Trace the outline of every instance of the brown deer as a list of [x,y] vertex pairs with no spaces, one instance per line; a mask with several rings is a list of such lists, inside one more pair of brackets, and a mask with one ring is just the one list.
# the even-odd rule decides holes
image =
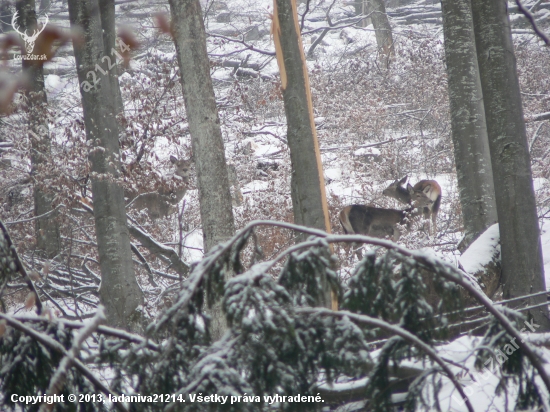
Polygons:
[[401,234],[397,226],[399,224],[406,224],[406,217],[413,218],[423,213],[420,209],[433,203],[427,196],[418,196],[412,207],[402,210],[380,208],[363,205],[353,205],[345,207],[340,213],[339,218],[344,230],[346,234],[360,234],[380,238],[390,236],[394,241],[398,240]]
[[431,217],[433,228],[433,234],[435,235],[437,231],[436,223],[441,201],[441,186],[434,180],[421,180],[413,186],[407,183],[407,188],[403,187],[408,177],[406,176],[400,180],[397,180],[390,184],[382,193],[383,195],[394,198],[402,203],[411,205],[416,201],[425,196],[431,200],[431,203],[423,207],[423,214],[425,219],[429,219]]
[[177,210],[176,206],[184,196],[187,190],[187,185],[189,181],[191,163],[191,159],[179,159],[174,156],[170,156],[170,161],[175,167],[174,175],[182,179],[185,186],[179,189],[171,190],[161,186],[156,192],[141,193],[136,196],[128,196],[130,200],[126,207],[138,210],[148,209],[151,219],[155,220],[159,218],[168,216]]

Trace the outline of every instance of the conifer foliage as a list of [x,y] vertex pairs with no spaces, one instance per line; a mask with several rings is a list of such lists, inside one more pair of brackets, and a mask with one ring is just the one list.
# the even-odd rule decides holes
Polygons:
[[[332,388],[330,383],[363,380],[359,396],[372,410],[383,411],[392,409],[392,394],[399,390],[396,382],[406,382],[408,389],[404,406],[409,410],[418,410],[439,403],[438,394],[445,383],[451,383],[469,410],[473,410],[457,378],[456,364],[438,354],[438,347],[455,332],[452,320],[463,315],[460,285],[473,289],[456,268],[421,252],[412,252],[386,241],[357,236],[352,239],[377,244],[358,265],[346,284],[338,284],[329,243],[351,240],[347,237],[326,234],[286,223],[255,221],[229,241],[214,248],[191,272],[174,304],[148,326],[146,337],[99,325],[56,319],[0,314],[5,329],[0,340],[0,400],[2,410],[18,410],[11,400],[12,394],[35,396],[39,394],[101,394],[106,399],[127,395],[175,394],[166,402],[140,402],[138,410],[198,410],[264,411],[274,408],[273,396],[309,396],[324,400],[306,405],[309,411],[346,403],[351,397]],[[525,341],[502,366],[497,393],[506,392],[511,384],[519,386],[518,407],[541,406],[547,389],[539,384],[540,360]],[[275,224],[316,236],[291,247],[272,260],[260,262],[250,261],[252,246],[249,241],[256,227]],[[504,322],[492,316],[476,355],[478,368],[482,370],[489,356],[510,341],[511,326],[525,321],[518,312],[500,311],[508,315]],[[212,342],[209,333],[209,321],[204,302],[216,303],[221,298],[230,330],[218,341]],[[325,283],[340,292],[342,311],[331,311],[317,305]],[[110,403],[89,402],[77,405],[84,410],[112,410]],[[198,403],[198,396],[228,396],[226,402]],[[2,278],[14,275],[7,259],[14,255],[3,254]],[[305,410],[302,402],[279,403],[281,410]],[[76,410],[76,403],[56,403],[55,410]],[[117,402],[111,405],[119,410],[133,410],[137,405]],[[224,273],[229,270],[236,275],[224,284]],[[440,299],[429,299],[430,289],[435,290]],[[404,378],[402,371],[407,368],[417,371]],[[411,369],[411,362],[426,366]],[[90,337],[82,343],[82,333]],[[64,367],[64,380],[58,379]],[[28,410],[39,410],[37,403]],[[70,354],[81,353],[73,359]]]

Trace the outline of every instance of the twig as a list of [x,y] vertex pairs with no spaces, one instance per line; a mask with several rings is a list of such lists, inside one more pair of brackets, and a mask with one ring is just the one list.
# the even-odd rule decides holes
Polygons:
[[535,21],[534,15],[532,14],[530,10],[526,9],[521,2],[521,0],[515,0],[518,7],[518,10],[523,14],[524,14],[531,24],[532,27],[536,34],[544,41],[547,46],[550,46],[550,38],[547,36],[540,30]]
[[5,222],[5,225],[8,226],[16,224],[29,222],[32,221],[41,219],[50,215],[54,213],[59,209],[66,206],[63,204],[59,204],[53,209],[41,215],[26,219],[8,222]]
[[275,56],[275,52],[267,51],[255,48],[255,47],[247,43],[243,40],[241,40],[230,38],[226,36],[211,33],[207,33],[207,35],[216,38],[221,38],[228,41],[237,43],[242,44],[246,47],[246,49],[270,56]]

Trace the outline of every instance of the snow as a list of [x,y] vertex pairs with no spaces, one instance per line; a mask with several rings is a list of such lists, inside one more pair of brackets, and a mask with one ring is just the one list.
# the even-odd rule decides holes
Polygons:
[[459,259],[460,264],[465,271],[470,274],[474,274],[485,269],[483,268],[492,260],[494,255],[500,252],[500,245],[499,228],[498,224],[494,224],[485,231],[464,253]]

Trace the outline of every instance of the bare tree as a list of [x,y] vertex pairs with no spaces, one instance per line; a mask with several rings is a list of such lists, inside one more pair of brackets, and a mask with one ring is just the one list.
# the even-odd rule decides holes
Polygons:
[[[183,91],[185,107],[189,124],[199,192],[200,212],[202,225],[205,253],[217,244],[230,238],[235,232],[229,181],[224,147],[212,81],[210,74],[210,67],[206,47],[206,34],[199,0],[170,0],[173,36],[175,41]],[[212,334],[214,339],[219,339],[227,327],[220,302],[212,308]],[[231,275],[226,271],[227,278]]]
[[[109,71],[108,67],[101,61],[104,50],[102,31],[98,4],[98,0],[68,0],[71,27],[83,29],[84,41],[82,45],[73,44],[79,81],[81,85],[82,104],[87,138],[91,145],[89,156],[91,172],[95,224],[102,278],[99,297],[105,306],[108,323],[114,326],[133,329],[137,328],[138,317],[136,310],[143,298],[134,273],[125,209],[123,189],[119,182],[120,168],[118,130],[115,115],[113,96],[109,89],[109,78],[102,75],[102,71]],[[97,77],[97,82],[92,85],[87,81]],[[96,64],[103,69],[96,72]]]
[[445,45],[446,67],[447,71],[453,146],[465,235],[460,247],[464,251],[480,234],[497,221],[497,214],[494,196],[493,177],[482,95],[473,29],[470,0],[442,0],[443,22]]
[[[44,87],[43,61],[37,60],[22,60],[23,73],[26,75],[28,86],[25,90],[25,97],[28,116],[29,134],[31,145],[31,174],[33,178],[34,188],[33,194],[34,200],[34,210],[35,216],[43,216],[35,220],[35,228],[37,249],[47,257],[52,258],[58,254],[61,246],[59,226],[52,208],[53,194],[46,189],[44,179],[39,179],[46,169],[51,153],[47,115],[47,99]],[[16,7],[18,20],[16,30],[22,33],[29,33],[38,32],[35,0],[23,0],[16,3]],[[40,44],[35,49],[34,54],[42,54]]]
[[[292,170],[291,189],[294,218],[295,223],[323,230],[330,234],[330,226],[323,171],[313,114],[313,109],[306,63],[302,44],[295,3],[291,0],[276,0],[274,6],[273,30],[278,64],[280,69],[284,104],[287,123],[287,137],[290,153]],[[330,307],[330,292],[328,286],[324,304]]]
[[[499,221],[502,256],[502,281],[505,298],[516,297],[546,290],[538,222],[528,146],[511,32],[506,1],[472,1],[472,10],[477,53],[482,86],[493,172],[496,203]],[[529,311],[529,316],[546,330],[550,329],[547,307],[544,305]],[[528,304],[540,304],[547,301],[544,295],[537,298],[529,298]]]

